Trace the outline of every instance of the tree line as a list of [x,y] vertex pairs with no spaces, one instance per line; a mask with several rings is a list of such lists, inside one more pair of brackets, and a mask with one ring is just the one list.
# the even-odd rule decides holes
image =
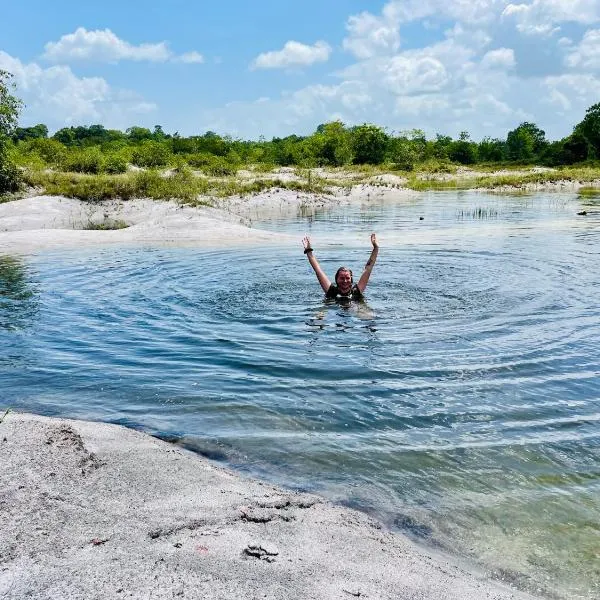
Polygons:
[[106,128],[100,124],[65,127],[50,135],[46,124],[20,128],[17,123],[21,102],[11,93],[9,74],[0,71],[0,191],[13,190],[18,180],[16,165],[32,168],[52,167],[65,171],[92,173],[123,173],[130,164],[146,168],[187,165],[214,176],[233,174],[241,165],[262,164],[266,166],[339,167],[350,165],[385,165],[393,169],[409,171],[428,161],[469,165],[480,163],[501,163],[542,164],[550,166],[569,165],[600,158],[600,102],[588,108],[582,121],[575,126],[571,134],[560,140],[548,141],[543,130],[534,123],[524,122],[508,133],[504,139],[487,137],[478,142],[471,139],[468,132],[461,132],[457,139],[439,133],[429,140],[421,129],[399,132],[390,132],[376,124],[347,125],[338,120],[319,125],[310,136],[293,135],[271,139],[245,140],[219,135],[211,130],[200,135],[184,136],[168,133],[158,124],[152,129],[134,126],[124,131]]

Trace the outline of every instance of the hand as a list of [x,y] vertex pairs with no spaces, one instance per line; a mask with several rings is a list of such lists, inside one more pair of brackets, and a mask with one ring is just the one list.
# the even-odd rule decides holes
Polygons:
[[370,237],[370,240],[374,249],[376,249],[379,247],[378,244],[375,233],[372,233]]
[[303,245],[305,250],[310,249],[308,248],[312,249],[312,246],[310,240],[308,236],[305,236],[302,241]]

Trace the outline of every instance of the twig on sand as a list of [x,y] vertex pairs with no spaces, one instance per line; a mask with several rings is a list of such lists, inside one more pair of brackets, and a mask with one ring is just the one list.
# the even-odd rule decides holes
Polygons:
[[0,419],[0,424],[2,423],[10,411],[12,409],[8,408],[7,408],[4,413]]

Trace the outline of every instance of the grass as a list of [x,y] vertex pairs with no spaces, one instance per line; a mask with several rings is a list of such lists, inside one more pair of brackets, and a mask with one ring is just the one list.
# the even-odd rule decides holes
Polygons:
[[88,222],[83,229],[88,230],[99,230],[103,231],[110,230],[118,230],[126,228],[130,226],[123,220],[111,220],[107,219],[100,223]]
[[407,181],[407,187],[418,191],[441,190],[495,189],[502,188],[522,188],[537,184],[567,182],[588,183],[600,180],[600,167],[565,167],[550,171],[495,175],[477,176],[461,179],[437,180],[423,180],[414,175]]
[[[381,166],[356,166],[327,172],[334,177],[325,177],[318,171],[307,169],[296,169],[297,180],[284,180],[271,172],[249,181],[237,176],[207,177],[194,174],[188,166],[182,166],[167,174],[154,170],[143,170],[118,174],[87,174],[35,169],[24,170],[23,177],[27,185],[41,189],[48,195],[60,195],[94,202],[118,198],[125,200],[133,198],[172,199],[191,205],[210,205],[215,198],[255,195],[270,190],[289,190],[297,192],[321,194],[332,192],[334,188],[347,191],[352,185],[368,182],[373,176],[391,172],[406,177],[405,187],[419,191],[486,189],[521,190],[540,184],[564,182],[592,183],[600,180],[600,166],[588,164],[539,172],[523,172],[516,169],[510,173],[481,175],[476,170],[468,177],[452,177],[457,168],[442,161],[430,161],[421,165],[413,172],[400,172]],[[597,194],[596,188],[589,186],[582,189],[582,194],[591,196]],[[489,169],[489,165],[475,165],[477,169]],[[372,185],[391,186],[370,181]],[[435,177],[439,174],[447,174],[447,177]]]
[[194,175],[190,170],[184,168],[166,176],[154,170],[132,172],[115,175],[101,174],[95,175],[34,170],[26,172],[24,176],[27,185],[40,188],[48,195],[58,195],[90,201],[100,201],[119,198],[125,200],[133,198],[176,199],[188,204],[199,205],[210,204],[209,197],[221,197],[257,194],[270,189],[285,189],[301,192],[324,193],[326,190],[322,180],[315,178],[310,182],[296,181],[286,181],[276,178],[257,179],[249,182],[233,177],[214,178],[210,179]]

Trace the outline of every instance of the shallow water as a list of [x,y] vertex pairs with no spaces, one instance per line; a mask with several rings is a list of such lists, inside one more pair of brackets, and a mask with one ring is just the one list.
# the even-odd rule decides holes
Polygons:
[[[111,421],[142,428],[277,483],[321,492],[330,498],[365,510],[416,538],[480,560],[498,575],[526,588],[573,598],[597,598],[600,592],[600,367],[600,285],[598,278],[600,207],[596,199],[571,195],[495,196],[470,193],[433,193],[408,201],[365,200],[364,204],[319,211],[300,210],[297,215],[253,215],[254,226],[298,234],[298,247],[211,251],[187,249],[118,249],[55,253],[25,258],[0,257],[0,405],[39,413]],[[327,303],[301,251],[300,238],[307,231],[327,273],[346,263],[358,274],[369,253],[368,233],[378,231],[382,247],[364,305]]]

